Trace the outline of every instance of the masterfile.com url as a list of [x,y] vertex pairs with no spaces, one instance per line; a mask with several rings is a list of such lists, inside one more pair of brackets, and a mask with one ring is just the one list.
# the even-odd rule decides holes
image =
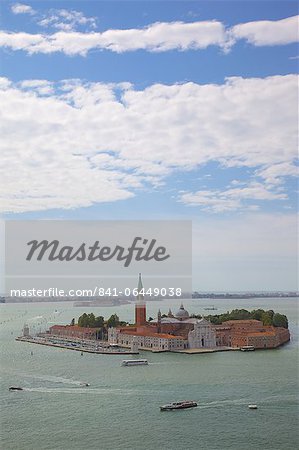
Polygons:
[[94,297],[98,295],[98,286],[93,289],[71,289],[67,291],[60,289],[51,287],[46,289],[38,289],[34,288],[28,289],[16,289],[10,290],[10,296],[13,297]]

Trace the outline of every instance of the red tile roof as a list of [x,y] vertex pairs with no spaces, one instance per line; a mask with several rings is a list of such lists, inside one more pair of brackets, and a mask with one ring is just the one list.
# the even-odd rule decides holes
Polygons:
[[175,336],[170,334],[160,333],[156,333],[148,331],[140,332],[141,331],[137,332],[138,331],[133,332],[130,330],[122,330],[121,333],[135,336],[154,337],[158,338],[169,339],[185,339],[184,337],[180,336]]
[[57,330],[62,330],[77,331],[87,333],[91,333],[95,332],[99,330],[99,328],[83,327],[81,327],[77,325],[54,325],[50,327],[50,329]]
[[247,320],[229,320],[222,323],[225,324],[231,324],[229,325],[239,324],[243,325],[248,324],[248,325],[253,324],[257,325],[260,324],[262,325],[262,322],[258,320],[254,319],[249,319]]

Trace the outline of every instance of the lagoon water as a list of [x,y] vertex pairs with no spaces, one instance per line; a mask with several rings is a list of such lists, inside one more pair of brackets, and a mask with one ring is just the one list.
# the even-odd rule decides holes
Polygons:
[[[297,394],[298,372],[298,299],[210,300],[204,299],[184,301],[184,306],[191,313],[205,313],[203,308],[212,304],[219,308],[215,313],[243,307],[247,309],[273,309],[288,316],[292,338],[290,343],[276,350],[248,352],[228,352],[202,355],[156,354],[145,352],[140,355],[148,359],[150,365],[137,367],[120,367],[123,356],[87,354],[15,341],[25,322],[37,328],[55,323],[68,323],[85,311],[108,317],[115,312],[125,320],[133,320],[133,305],[124,305],[119,307],[85,308],[73,307],[72,303],[0,304],[1,338],[1,449],[6,450],[119,450],[153,450],[159,448],[163,450],[252,450],[295,450],[298,446],[298,399]],[[196,409],[178,411],[160,412],[159,406],[167,402],[185,399],[195,400],[200,403]],[[155,318],[158,308],[166,314],[170,306],[174,312],[179,306],[179,300],[162,302],[148,302],[148,314]],[[8,392],[10,385],[20,385],[26,389],[22,392]],[[258,403],[258,410],[248,410],[249,403]],[[81,387],[80,382],[90,382],[90,387]]]

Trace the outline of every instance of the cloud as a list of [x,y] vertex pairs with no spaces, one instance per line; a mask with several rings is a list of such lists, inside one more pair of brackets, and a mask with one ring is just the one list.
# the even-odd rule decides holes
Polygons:
[[23,50],[30,54],[63,52],[67,55],[79,55],[84,56],[92,49],[103,49],[119,53],[140,50],[152,52],[164,52],[172,50],[184,51],[205,49],[211,46],[217,46],[225,52],[229,51],[236,41],[240,39],[245,39],[253,45],[281,45],[298,41],[296,22],[297,19],[293,17],[277,21],[259,21],[236,25],[231,28],[225,28],[224,24],[216,20],[189,22],[160,22],[151,24],[146,27],[137,29],[110,29],[103,32],[83,32],[73,31],[78,24],[90,25],[94,29],[96,19],[84,17],[81,12],[61,10],[57,10],[51,15],[45,16],[38,24],[45,26],[52,26],[62,31],[52,34],[34,34],[19,32],[0,31],[0,46],[10,48],[14,50]]
[[263,46],[284,45],[298,42],[298,16],[291,17],[276,21],[269,21],[269,20],[250,22],[236,25],[231,29],[231,33],[234,39],[238,40],[240,39],[244,39],[249,43],[255,46]]
[[[0,173],[3,211],[19,212],[57,208],[76,208],[102,202],[109,202],[130,198],[143,189],[162,186],[173,173],[188,172],[215,160],[225,170],[235,167],[249,168],[250,173],[244,185],[233,185],[223,191],[188,192],[181,199],[184,203],[199,204],[214,210],[233,210],[243,206],[244,202],[254,202],[283,200],[288,195],[283,190],[283,179],[293,174],[297,150],[297,75],[251,79],[229,78],[223,85],[187,83],[170,85],[155,84],[143,90],[136,90],[130,83],[108,84],[78,80],[65,80],[55,83],[44,80],[25,80],[16,84],[4,79],[0,79],[0,118],[2,126],[0,151],[3,167]],[[272,182],[278,177],[282,180],[279,185]]]
[[287,176],[298,176],[298,167],[288,162],[284,162],[286,163],[276,164],[272,165],[256,172],[256,175],[264,179],[268,185],[275,185],[280,184],[284,181],[282,179]]
[[[224,26],[220,22],[214,21],[204,22],[185,23],[181,22],[163,23],[156,23],[142,29],[114,30],[108,30],[101,33],[97,32],[87,33],[61,31],[50,35],[2,32],[0,32],[0,46],[9,47],[15,50],[26,50],[29,54],[40,53],[44,53],[63,52],[68,55],[85,55],[92,49],[104,49],[119,53],[138,50],[142,49],[153,52],[162,52],[176,49],[182,51],[204,49],[211,45],[216,45],[224,48],[227,46]],[[45,19],[45,24],[48,19]]]
[[50,12],[42,16],[43,17],[37,21],[38,25],[45,27],[50,27],[69,32],[69,31],[73,31],[79,26],[88,26],[93,29],[96,28],[96,19],[93,17],[87,17],[81,12],[73,10],[59,9],[51,9]]
[[198,191],[194,193],[188,192],[181,194],[180,201],[191,206],[200,206],[205,210],[211,211],[216,213],[221,212],[237,210],[243,208],[249,209],[250,208],[255,210],[259,209],[258,205],[252,205],[248,206],[244,201],[245,200],[263,201],[276,200],[286,200],[288,196],[284,193],[275,191],[269,189],[261,183],[255,182],[250,182],[247,186],[225,190]]
[[30,6],[25,4],[18,3],[11,5],[11,10],[13,13],[14,14],[27,14],[34,15],[35,13],[34,9]]
[[21,82],[20,85],[22,89],[33,89],[40,95],[49,95],[53,93],[54,93],[53,83],[50,82],[46,80],[38,80],[34,79],[36,80],[26,80]]

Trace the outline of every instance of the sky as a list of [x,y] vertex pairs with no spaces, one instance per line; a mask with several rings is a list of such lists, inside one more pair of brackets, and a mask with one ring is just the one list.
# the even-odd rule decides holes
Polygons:
[[193,220],[193,288],[202,291],[277,290],[297,290],[296,240],[298,92],[297,88],[298,54],[298,6],[296,1],[236,1],[106,1],[55,1],[1,2],[0,47],[1,56],[0,101],[1,127],[1,211],[3,220],[53,219],[92,220],[130,219]]

